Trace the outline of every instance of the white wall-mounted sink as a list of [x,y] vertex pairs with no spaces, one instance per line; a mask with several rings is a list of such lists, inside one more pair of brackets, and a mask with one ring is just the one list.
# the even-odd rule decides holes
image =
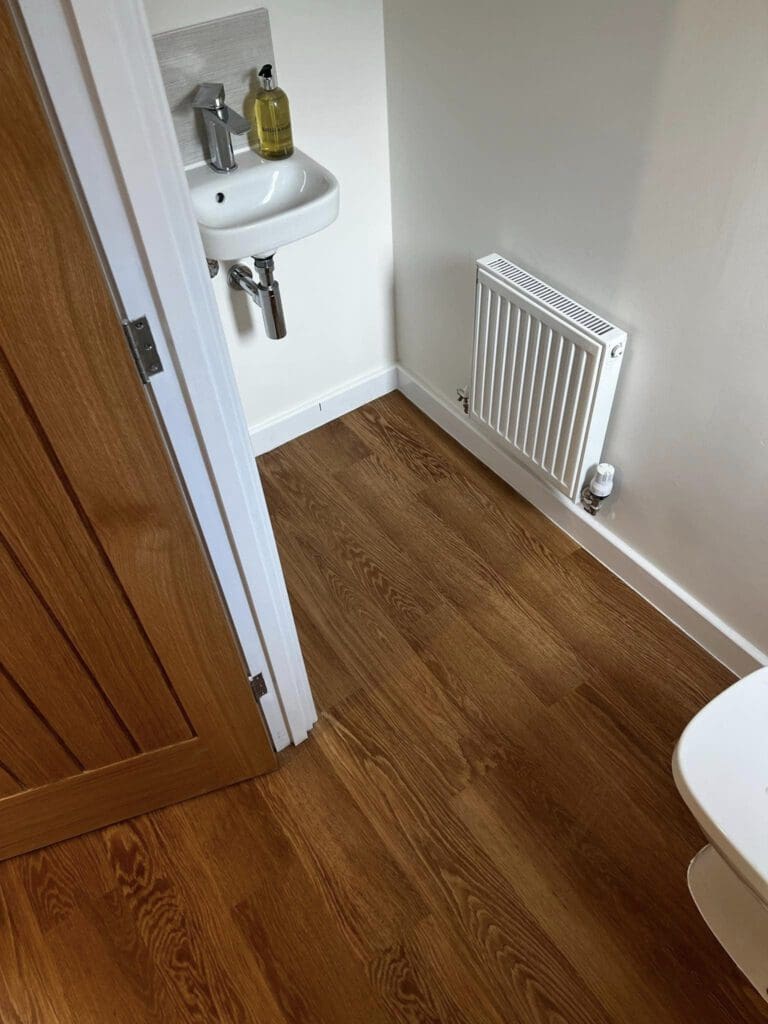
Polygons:
[[279,248],[323,229],[336,219],[339,207],[339,186],[335,176],[298,149],[291,157],[281,160],[267,160],[249,150],[237,154],[237,168],[228,174],[215,173],[207,164],[191,166],[186,174],[206,256],[215,260],[239,260],[248,256],[272,254]]

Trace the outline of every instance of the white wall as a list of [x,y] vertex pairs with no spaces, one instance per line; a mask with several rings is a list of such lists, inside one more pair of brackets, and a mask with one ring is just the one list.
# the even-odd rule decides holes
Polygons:
[[474,258],[497,249],[628,328],[632,337],[605,455],[622,469],[621,488],[606,525],[761,649],[768,649],[768,137],[766,130],[768,10],[763,0],[642,0],[476,0],[470,6],[451,0],[384,0],[388,79],[396,277],[396,319],[400,362],[450,401],[469,375]]
[[[338,220],[324,231],[277,252],[276,276],[280,281],[288,329],[288,338],[279,342],[265,338],[259,310],[227,288],[224,273],[213,281],[249,425],[255,428],[294,409],[316,401],[347,383],[392,364],[394,357],[392,314],[392,250],[382,0],[274,0],[261,4],[269,9],[279,82],[290,97],[296,145],[328,167],[341,182],[341,210]],[[144,0],[153,33],[243,11],[260,5],[239,0]]]

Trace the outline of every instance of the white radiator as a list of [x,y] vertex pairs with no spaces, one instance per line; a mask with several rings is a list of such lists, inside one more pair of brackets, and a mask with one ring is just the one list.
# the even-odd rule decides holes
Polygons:
[[478,427],[506,451],[576,502],[588,471],[601,459],[602,449],[627,339],[626,333],[496,253],[478,260],[470,415]]

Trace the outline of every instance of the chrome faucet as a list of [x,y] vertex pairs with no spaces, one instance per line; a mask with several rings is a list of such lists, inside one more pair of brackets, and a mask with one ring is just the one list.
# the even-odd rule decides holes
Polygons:
[[206,131],[208,147],[208,164],[217,173],[227,173],[237,168],[232,145],[232,134],[244,134],[251,130],[252,126],[250,122],[225,104],[225,91],[222,83],[203,83],[198,88],[192,101],[193,108],[201,110]]

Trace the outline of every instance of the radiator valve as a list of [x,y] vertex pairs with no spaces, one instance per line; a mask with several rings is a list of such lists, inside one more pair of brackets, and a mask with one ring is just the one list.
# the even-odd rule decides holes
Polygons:
[[615,470],[614,466],[608,463],[599,463],[594,473],[582,492],[582,502],[587,512],[594,516],[600,508],[603,500],[611,494],[613,487]]

